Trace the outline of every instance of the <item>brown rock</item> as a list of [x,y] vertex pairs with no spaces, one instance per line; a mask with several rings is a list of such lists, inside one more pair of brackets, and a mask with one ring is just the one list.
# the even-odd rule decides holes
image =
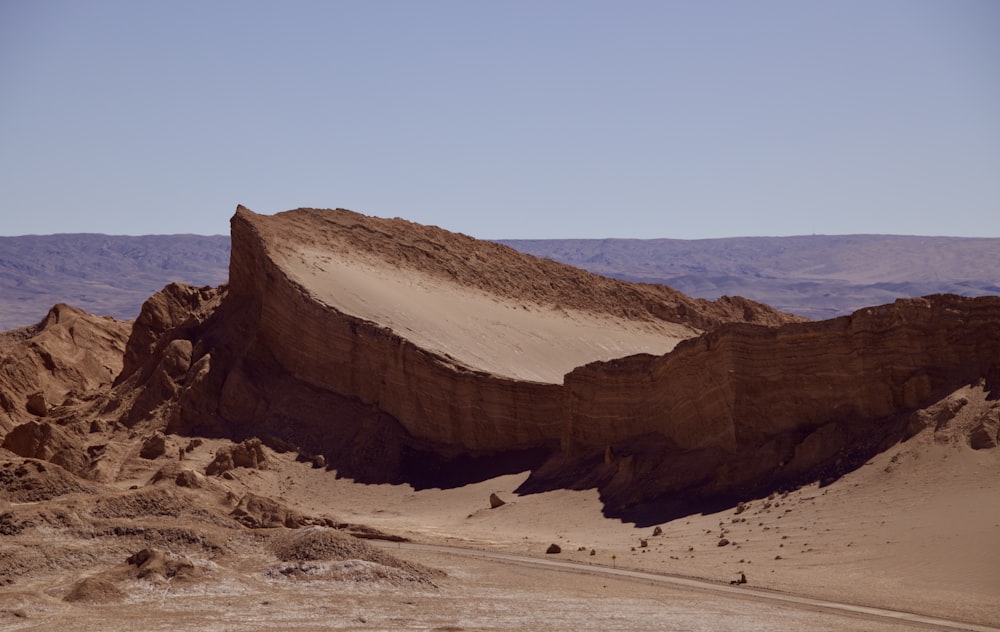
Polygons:
[[494,509],[507,504],[496,494],[491,492],[489,499],[490,507]]
[[[810,324],[742,299],[698,302],[664,287],[611,280],[434,228],[338,211],[303,209],[264,218],[240,206],[232,220],[232,256],[228,291],[212,293],[180,288],[166,290],[136,322],[122,375],[144,389],[130,409],[132,421],[169,410],[168,430],[209,425],[216,434],[255,434],[301,445],[307,452],[326,455],[340,474],[367,481],[397,481],[458,485],[502,472],[533,470],[525,491],[562,486],[598,486],[609,516],[661,497],[682,497],[694,503],[842,473],[905,436],[907,416],[962,386],[1000,375],[1000,298],[940,295],[861,310],[850,316]],[[661,355],[642,354],[588,363],[547,381],[506,374],[420,342],[417,334],[331,306],[324,265],[359,271],[375,266],[463,291],[486,293],[500,303],[557,310],[580,310],[632,326],[677,324],[708,331]],[[209,472],[223,473],[235,467],[260,467],[261,451],[219,453]]]
[[200,574],[192,563],[184,558],[172,555],[156,549],[145,548],[127,558],[126,563],[136,567],[135,576],[139,579],[147,579],[157,581],[171,579],[187,579],[192,578]]
[[48,416],[48,404],[46,400],[44,392],[38,391],[29,395],[27,399],[26,406],[27,411],[33,415],[40,417],[44,417]]
[[[195,287],[179,283],[171,283],[155,294],[143,304],[140,314],[132,328],[124,353],[119,383],[133,375],[153,358],[159,346],[166,346],[172,343],[170,333],[179,329],[196,327],[214,311],[224,293],[224,289],[207,287]],[[179,358],[175,358],[173,364],[179,368]]]
[[264,528],[284,527],[293,529],[305,526],[334,526],[334,521],[330,519],[307,516],[291,509],[279,502],[269,498],[251,494],[247,494],[241,498],[237,506],[230,514],[235,519],[243,525],[253,529]]
[[546,550],[546,554],[561,554],[561,547],[554,543],[549,545],[549,546]]
[[142,446],[139,454],[141,458],[153,460],[162,456],[166,453],[166,438],[162,433],[157,432],[145,440]]
[[238,467],[244,467],[254,469],[268,469],[268,460],[260,439],[253,438],[238,444],[218,449],[214,459],[206,469],[206,475],[218,475]]
[[53,416],[52,402],[74,405],[74,399],[86,399],[97,392],[106,390],[121,368],[122,355],[131,324],[106,317],[97,317],[62,303],[51,308],[42,321],[35,325],[0,333],[0,436],[20,423],[39,417]]
[[1000,410],[993,409],[982,416],[970,431],[968,437],[970,445],[973,449],[979,450],[996,448],[1000,440]]
[[20,456],[44,460],[57,464],[71,472],[79,474],[89,465],[90,459],[83,445],[82,439],[67,429],[49,422],[30,421],[16,427],[5,436],[2,447]]

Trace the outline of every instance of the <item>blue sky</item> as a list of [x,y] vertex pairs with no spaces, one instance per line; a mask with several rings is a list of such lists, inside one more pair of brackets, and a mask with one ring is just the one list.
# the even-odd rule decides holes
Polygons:
[[967,0],[557,2],[414,2],[186,2],[0,0],[0,235],[70,232],[228,234],[228,220],[238,202],[265,214],[302,206],[350,208],[371,215],[405,218],[485,238],[626,237],[702,238],[747,235],[879,233],[1000,237],[1000,2]]

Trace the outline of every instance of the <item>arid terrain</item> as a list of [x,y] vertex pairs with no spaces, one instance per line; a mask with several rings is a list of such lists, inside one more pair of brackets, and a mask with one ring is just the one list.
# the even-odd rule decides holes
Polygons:
[[264,217],[241,207],[234,216],[229,284],[216,288],[172,284],[150,297],[135,321],[120,321],[59,304],[37,325],[0,333],[0,629],[208,629],[477,629],[821,630],[996,629],[1000,626],[1000,448],[1000,297],[929,296],[872,308],[813,324],[746,299],[695,300],[666,287],[614,280],[435,228],[337,211],[305,209]]

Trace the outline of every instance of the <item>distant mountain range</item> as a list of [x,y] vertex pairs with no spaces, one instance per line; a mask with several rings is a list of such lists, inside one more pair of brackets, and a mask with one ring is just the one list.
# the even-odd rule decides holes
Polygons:
[[0,331],[37,323],[53,304],[66,303],[98,315],[110,315],[120,319],[130,319],[137,316],[144,301],[170,281],[179,281],[196,285],[220,285],[228,280],[229,236],[167,235],[133,236],[112,236],[100,234],[59,234],[40,236],[0,237]]
[[647,239],[561,240],[508,240],[501,242],[521,251],[559,261],[605,275],[633,281],[665,284],[694,297],[714,299],[724,295],[740,295],[810,319],[824,319],[850,313],[862,307],[888,303],[898,298],[944,293],[972,296],[1000,294],[1000,239],[874,235],[754,237],[696,240]]
[[[724,295],[740,295],[810,319],[824,319],[851,312],[865,306],[888,303],[898,298],[944,293],[974,296],[1000,294],[1000,239],[869,235],[839,236],[757,237],[697,240],[629,239],[500,240],[513,248],[620,279],[665,284],[692,296],[714,299]],[[228,236],[171,235],[113,236],[98,234],[64,234],[40,236],[0,237],[0,331],[37,323],[51,306],[61,301],[97,314],[133,319],[146,299],[169,282],[178,281],[196,285],[220,285],[228,280],[229,242]]]

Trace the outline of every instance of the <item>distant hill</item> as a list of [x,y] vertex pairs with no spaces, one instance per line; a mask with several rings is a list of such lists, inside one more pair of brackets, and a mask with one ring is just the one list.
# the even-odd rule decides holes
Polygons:
[[59,234],[41,236],[0,237],[0,331],[36,323],[42,319],[53,304],[64,302],[98,315],[110,315],[120,319],[131,319],[138,315],[142,302],[172,280],[198,285],[218,285],[226,282],[228,276],[229,236],[167,235],[133,236],[112,236],[100,234]]
[[[724,295],[743,296],[810,319],[823,319],[849,313],[864,306],[888,303],[898,298],[949,292],[969,297],[1000,293],[1000,239],[866,235],[840,236],[762,237],[697,240],[648,239],[534,240],[501,240],[515,249],[621,279],[665,284],[694,297],[714,299]],[[97,234],[65,234],[41,236],[0,237],[0,331],[38,322],[55,303],[65,302],[96,314],[126,319],[136,317],[143,301],[172,280],[198,285],[218,285],[228,280],[229,237],[188,235],[112,236]]]
[[780,310],[818,320],[850,313],[862,307],[888,303],[898,298],[944,293],[972,296],[1000,294],[1000,239],[871,235],[755,237],[697,240],[650,239],[506,240],[501,242],[521,251],[626,280],[665,284],[694,297],[714,299],[724,295],[738,295],[771,305]]

